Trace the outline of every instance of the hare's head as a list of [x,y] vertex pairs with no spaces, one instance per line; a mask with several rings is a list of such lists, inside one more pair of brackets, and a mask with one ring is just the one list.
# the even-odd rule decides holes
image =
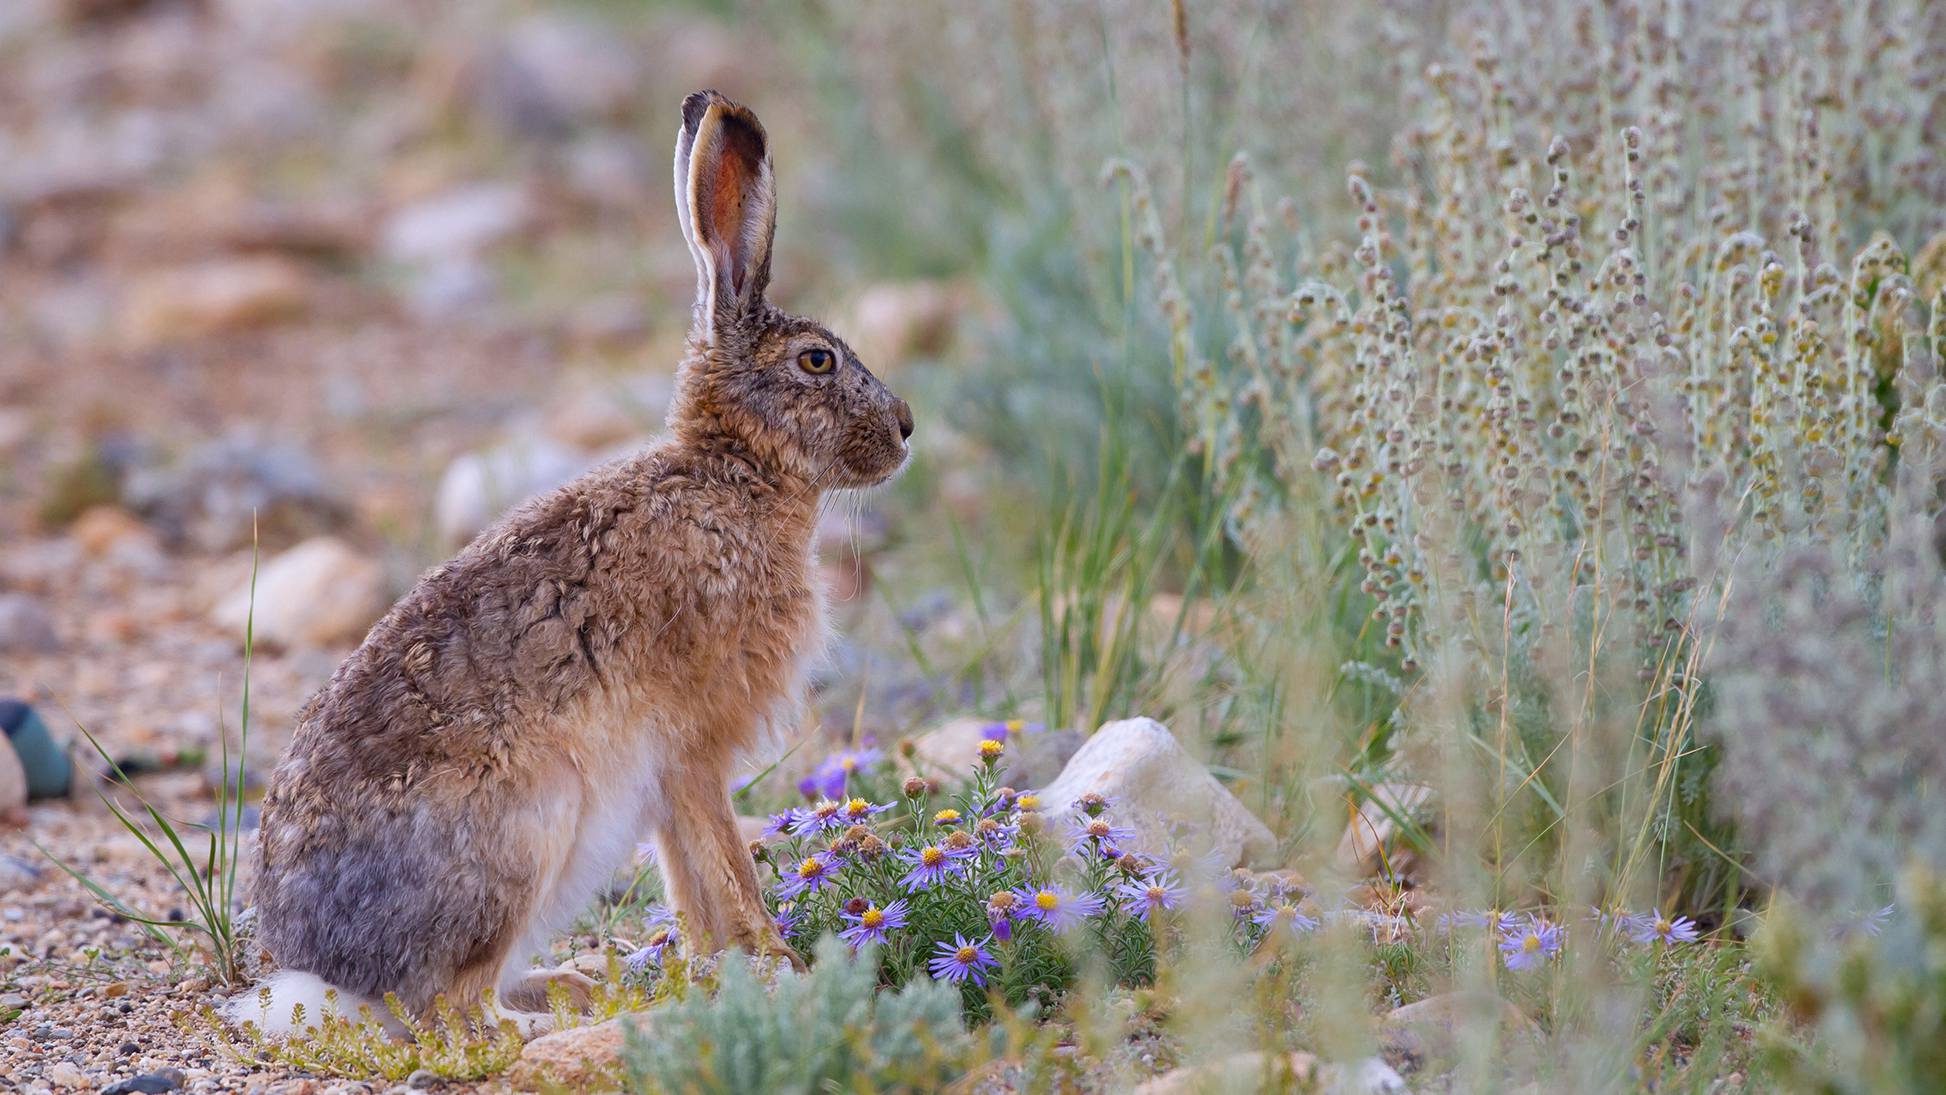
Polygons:
[[696,264],[698,284],[689,343],[669,421],[678,433],[699,442],[738,447],[770,469],[825,487],[859,487],[883,482],[903,465],[913,424],[909,407],[870,372],[844,342],[819,323],[778,310],[766,300],[775,219],[775,191],[765,131],[753,112],[711,90],[686,97],[675,152],[675,192],[679,219]]

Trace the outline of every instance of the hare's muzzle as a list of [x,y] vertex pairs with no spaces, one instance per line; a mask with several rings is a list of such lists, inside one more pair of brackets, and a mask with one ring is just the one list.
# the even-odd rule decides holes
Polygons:
[[895,399],[895,417],[902,440],[909,439],[914,429],[914,419],[909,404],[902,399]]

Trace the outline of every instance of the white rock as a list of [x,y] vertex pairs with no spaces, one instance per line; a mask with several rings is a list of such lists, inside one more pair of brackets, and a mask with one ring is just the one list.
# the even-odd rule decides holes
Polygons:
[[434,503],[436,528],[444,543],[455,546],[469,540],[513,506],[537,494],[561,486],[592,465],[591,457],[543,437],[508,441],[492,448],[468,453],[455,459],[442,476]]
[[381,240],[387,259],[408,264],[440,265],[473,258],[525,228],[532,216],[532,204],[524,187],[510,183],[481,183],[434,195],[397,210],[386,223]]
[[[357,640],[386,608],[383,567],[335,537],[318,537],[303,542],[265,562],[258,573],[254,597],[254,638],[257,643],[280,648],[329,645]],[[252,609],[252,593],[247,583],[217,605],[212,614],[213,621],[241,641]]]
[[44,1076],[47,1081],[58,1088],[80,1089],[91,1088],[93,1084],[86,1072],[71,1062],[63,1060],[55,1062],[46,1069]]
[[1135,718],[1105,724],[1075,753],[1055,781],[1040,792],[1043,810],[1050,814],[1066,813],[1082,795],[1092,791],[1110,799],[1112,820],[1136,831],[1135,850],[1161,854],[1173,843],[1187,843],[1193,852],[1211,851],[1225,867],[1250,864],[1269,865],[1276,853],[1276,840],[1272,832],[1186,751],[1165,726],[1150,718]]
[[[25,771],[13,748],[0,736],[0,826],[23,819],[28,796],[28,790]],[[0,880],[4,880],[7,875],[5,860],[0,858]]]

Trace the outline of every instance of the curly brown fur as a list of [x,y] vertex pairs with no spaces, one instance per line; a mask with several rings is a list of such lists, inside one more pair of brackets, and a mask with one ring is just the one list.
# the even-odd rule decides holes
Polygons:
[[[685,99],[676,150],[676,204],[699,274],[692,330],[664,440],[515,510],[447,563],[431,571],[384,617],[305,710],[264,802],[256,896],[262,940],[282,968],[338,988],[350,1002],[392,992],[420,1012],[440,993],[462,1007],[518,980],[530,955],[579,912],[645,832],[653,836],[673,900],[700,943],[788,953],[766,914],[726,789],[734,765],[771,733],[793,728],[805,665],[820,651],[826,627],[811,538],[823,491],[882,483],[904,464],[911,414],[828,329],[765,301],[775,204],[765,133],[753,114],[712,91]],[[287,1024],[286,999],[274,995],[266,1025]]]

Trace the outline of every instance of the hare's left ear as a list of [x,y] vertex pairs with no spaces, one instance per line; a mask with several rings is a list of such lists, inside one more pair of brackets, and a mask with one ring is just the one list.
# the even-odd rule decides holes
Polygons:
[[755,114],[713,90],[691,94],[684,100],[675,156],[675,187],[679,218],[698,271],[697,320],[709,334],[724,322],[734,322],[760,304],[769,278],[769,258],[775,223],[775,194],[765,132]]

